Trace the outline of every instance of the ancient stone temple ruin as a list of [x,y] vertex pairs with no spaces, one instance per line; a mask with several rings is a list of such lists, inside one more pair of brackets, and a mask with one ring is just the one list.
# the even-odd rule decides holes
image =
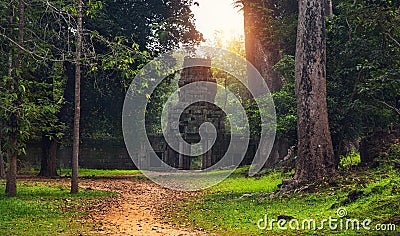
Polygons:
[[[138,153],[137,161],[140,161],[142,167],[148,166],[149,169],[154,170],[162,166],[158,166],[159,162],[151,163],[155,158],[149,158],[151,152],[155,152],[162,161],[172,167],[185,170],[194,169],[206,169],[212,166],[221,160],[226,153],[229,147],[233,147],[233,151],[226,161],[218,168],[229,168],[242,159],[241,164],[246,165],[250,164],[256,153],[258,145],[257,139],[251,138],[243,160],[240,152],[234,149],[243,146],[243,136],[239,135],[233,135],[225,129],[226,121],[226,114],[218,107],[214,103],[217,92],[217,85],[216,81],[212,76],[210,59],[186,57],[184,61],[185,68],[181,71],[178,83],[179,89],[179,101],[184,103],[179,105],[173,105],[168,110],[168,124],[172,122],[178,122],[178,125],[167,125],[167,135],[171,137],[169,134],[179,135],[184,141],[192,145],[195,144],[202,149],[199,153],[206,152],[200,156],[194,156],[194,150],[185,150],[189,145],[183,145],[183,142],[173,138],[175,150],[168,145],[163,134],[148,134],[152,150],[142,150],[146,153]],[[211,123],[215,128],[214,132],[210,132],[206,131],[201,142],[200,141],[199,127],[206,122]],[[207,138],[209,133],[213,134],[215,140]],[[184,87],[188,85],[196,87],[188,90]],[[194,83],[203,81],[208,83]],[[188,107],[182,104],[191,104]],[[181,153],[192,154],[190,155],[185,155]]]
[[[178,83],[179,89],[187,85],[196,82],[210,82],[206,84],[192,84],[195,89],[179,90],[179,102],[192,104],[186,108],[178,107],[174,107],[168,111],[170,121],[179,121],[178,130],[174,130],[170,126],[168,132],[175,133],[179,133],[186,142],[190,144],[200,143],[199,126],[206,122],[210,122],[216,129],[217,135],[216,141],[213,146],[212,140],[202,140],[201,146],[204,151],[211,147],[213,148],[201,156],[201,170],[214,165],[223,156],[226,148],[224,144],[225,128],[225,115],[223,111],[214,104],[213,105],[217,91],[217,85],[216,81],[212,76],[210,59],[194,58],[186,57],[184,61],[184,66],[197,65],[202,66],[189,67],[182,70],[180,74],[180,79]],[[164,156],[164,161],[171,166],[181,169],[191,169],[193,157],[181,154],[184,152],[182,144],[176,144],[180,149],[179,153],[168,147]],[[191,153],[191,150],[185,150],[186,153]],[[183,113],[179,112],[178,108],[182,109]]]
[[[152,170],[162,169],[159,162],[153,162],[155,158],[149,158],[153,150],[163,162],[172,167],[185,170],[196,169],[206,169],[212,166],[221,160],[230,148],[232,148],[229,155],[218,168],[230,168],[238,163],[242,165],[250,165],[255,156],[258,146],[259,137],[250,137],[250,138],[244,158],[240,151],[244,144],[244,136],[240,134],[232,134],[224,127],[228,123],[225,112],[214,104],[218,86],[212,75],[210,59],[185,57],[184,62],[184,68],[180,74],[180,78],[178,82],[179,92],[178,98],[180,103],[170,106],[168,110],[168,124],[166,130],[168,137],[172,136],[173,148],[167,143],[163,134],[148,134],[152,150],[144,150],[135,157],[140,162],[142,167],[146,166]],[[205,131],[206,135],[200,138],[199,128],[205,123],[211,123],[215,129],[211,132]],[[195,144],[202,149],[200,151],[196,150],[186,150]],[[210,132],[215,139],[210,139],[208,135]],[[178,122],[178,124],[170,125],[171,122]],[[187,143],[191,145],[184,145],[182,139]],[[206,152],[198,157],[196,153],[202,153]],[[185,90],[188,85],[192,89]],[[203,81],[207,83],[195,83]]]

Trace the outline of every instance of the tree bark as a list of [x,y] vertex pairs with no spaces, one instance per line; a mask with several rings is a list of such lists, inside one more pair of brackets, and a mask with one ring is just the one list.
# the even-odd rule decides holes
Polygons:
[[298,31],[296,49],[295,78],[295,85],[297,101],[298,125],[298,156],[296,162],[295,175],[294,179],[299,183],[306,182],[311,182],[335,175],[336,171],[335,160],[328,123],[328,119],[326,97],[326,41],[325,11],[326,1],[314,0],[300,0],[299,6]]
[[329,16],[327,17],[332,18],[333,16],[333,9],[332,0],[326,0],[326,16]]
[[6,178],[5,165],[2,147],[2,128],[0,125],[0,177],[1,179],[5,179]]
[[[8,65],[8,77],[10,78],[12,77],[13,63],[13,45],[10,41],[9,46]],[[12,7],[10,7],[9,27],[11,29],[9,30],[10,38],[13,34],[13,29],[14,13]],[[7,178],[6,172],[4,168],[5,168],[5,164],[3,154],[2,156],[2,152],[0,152],[1,157],[0,158],[1,163],[0,164],[1,178]],[[1,134],[2,137],[2,130],[0,130]],[[0,141],[1,143],[1,139],[0,137]],[[0,147],[1,149],[1,144]]]
[[20,0],[19,9],[19,13],[18,32],[18,43],[21,47],[18,47],[17,52],[17,58],[15,62],[15,68],[19,70],[21,69],[22,55],[22,49],[20,48],[23,46],[24,42],[24,28],[25,24],[24,20],[25,14],[25,5],[23,0]]
[[73,141],[72,167],[71,189],[71,193],[74,194],[78,193],[79,188],[78,183],[78,162],[79,154],[80,132],[80,94],[81,72],[81,64],[82,42],[82,4],[83,6],[82,0],[78,0],[78,10],[77,31],[76,54],[75,84],[75,111],[74,118]]
[[54,177],[58,176],[57,171],[57,149],[58,145],[57,141],[53,138],[54,139],[51,139],[47,136],[43,136],[42,139],[42,150],[41,165],[41,169],[39,175],[39,176],[46,177]]
[[[17,192],[16,180],[17,174],[17,163],[18,145],[17,140],[18,126],[18,116],[17,112],[12,112],[11,116],[12,130],[11,128],[10,140],[11,146],[8,157],[9,167],[7,172],[6,181],[6,194],[10,196],[16,196]],[[24,27],[25,23],[24,20],[25,14],[24,9],[25,11],[25,5],[23,0],[20,0],[19,5],[19,11],[18,34],[18,44],[23,47],[24,41]],[[22,51],[21,47],[17,47],[17,57],[15,61],[15,70],[21,70],[22,55]],[[14,82],[14,89],[18,90],[19,85],[17,77],[16,79],[15,77]],[[17,107],[20,99],[19,96],[16,100],[15,104]],[[12,27],[12,25],[9,26]]]
[[[17,192],[17,188],[16,186],[17,180],[16,182],[17,170],[17,152],[9,152],[8,159],[8,169],[6,177],[6,189],[5,191],[7,196],[16,196]],[[16,138],[13,142],[14,146],[16,146]]]

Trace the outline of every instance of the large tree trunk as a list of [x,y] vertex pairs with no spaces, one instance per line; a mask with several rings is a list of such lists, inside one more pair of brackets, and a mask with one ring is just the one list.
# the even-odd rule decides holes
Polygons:
[[[279,91],[282,86],[282,82],[279,76],[273,71],[273,67],[280,59],[279,47],[271,36],[271,30],[265,30],[270,29],[271,19],[266,10],[268,8],[266,0],[252,0],[250,1],[243,1],[244,20],[245,40],[246,59],[258,70],[266,82],[270,91]],[[255,89],[251,79],[252,75],[249,75],[249,81],[248,81],[250,88]],[[270,19],[266,21],[265,19]]]
[[43,136],[42,139],[42,150],[41,165],[41,169],[39,175],[39,176],[48,177],[54,177],[58,176],[57,171],[57,162],[56,164],[57,156],[57,149],[58,145],[57,141],[53,138],[54,139],[51,139],[47,136]]
[[326,1],[314,0],[303,0],[299,2],[298,31],[296,49],[295,83],[296,89],[298,120],[298,156],[296,161],[295,178],[296,182],[310,182],[333,176],[336,173],[335,160],[329,128],[326,99],[326,66],[325,11]]
[[76,59],[75,82],[75,111],[74,120],[73,143],[72,167],[71,190],[72,194],[78,193],[79,188],[78,183],[78,160],[79,154],[80,132],[80,94],[81,72],[81,64],[82,42],[82,4],[83,6],[82,0],[78,0],[78,12],[77,31],[76,54]]
[[[271,35],[273,35],[271,24],[272,18],[267,10],[268,6],[268,0],[248,0],[243,2],[245,38],[246,59],[254,66],[264,79],[271,93],[272,92],[277,92],[282,88],[283,84],[281,79],[276,72],[274,72],[273,67],[281,58],[279,45]],[[285,145],[282,140],[276,140],[274,143],[274,147],[270,155],[266,164],[266,167],[270,167],[274,164],[274,160],[277,161],[285,156],[280,156],[278,152],[274,152],[280,145]],[[249,88],[253,91],[263,93],[266,91],[258,91],[262,88],[255,83],[252,79],[254,75],[248,74],[249,81],[248,82]]]

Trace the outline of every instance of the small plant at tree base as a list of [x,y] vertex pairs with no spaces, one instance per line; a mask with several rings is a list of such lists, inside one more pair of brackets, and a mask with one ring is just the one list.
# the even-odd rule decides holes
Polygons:
[[360,154],[358,151],[354,150],[353,150],[346,156],[341,156],[340,158],[339,169],[347,169],[360,163],[361,161]]

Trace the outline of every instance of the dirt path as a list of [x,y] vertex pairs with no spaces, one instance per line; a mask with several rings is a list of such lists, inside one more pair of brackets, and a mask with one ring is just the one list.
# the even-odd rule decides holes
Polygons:
[[178,226],[174,226],[163,220],[160,213],[166,209],[172,202],[194,196],[197,193],[174,191],[160,187],[150,181],[144,180],[109,179],[105,180],[97,179],[99,180],[87,180],[81,181],[81,186],[87,188],[106,190],[120,193],[123,196],[116,201],[112,205],[106,212],[100,212],[93,215],[92,218],[95,222],[100,224],[102,231],[95,234],[111,235],[171,235],[175,236],[180,235],[208,235],[204,232],[200,231],[191,231],[184,229],[179,229]]

